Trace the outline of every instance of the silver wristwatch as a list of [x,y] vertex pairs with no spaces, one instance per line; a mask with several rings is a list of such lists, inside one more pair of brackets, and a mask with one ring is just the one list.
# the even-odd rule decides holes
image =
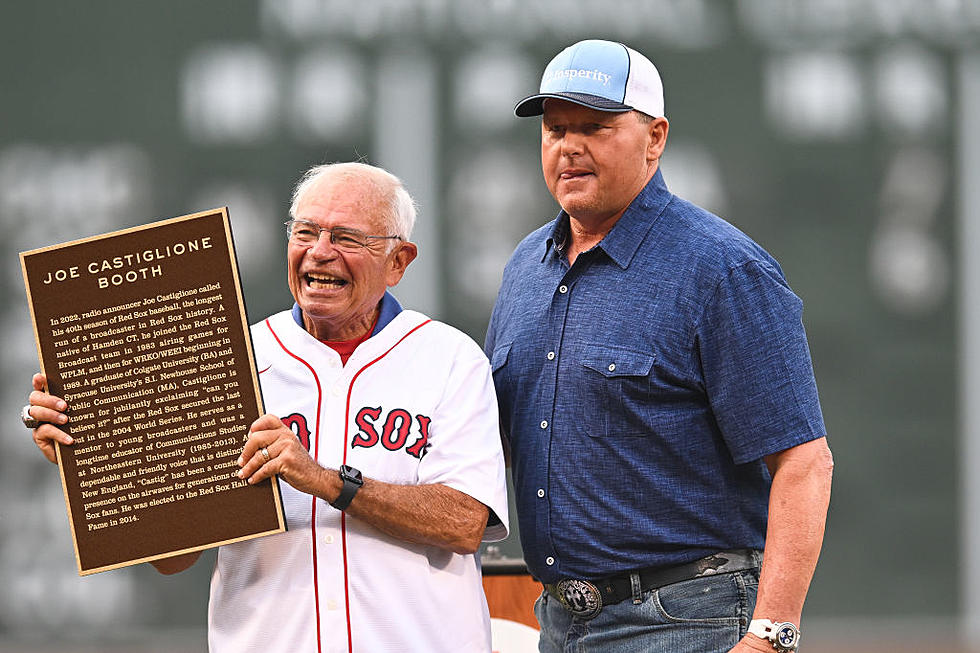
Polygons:
[[770,641],[774,649],[782,653],[797,651],[801,637],[800,628],[791,622],[773,622],[767,619],[755,619],[750,622],[748,632],[762,639]]

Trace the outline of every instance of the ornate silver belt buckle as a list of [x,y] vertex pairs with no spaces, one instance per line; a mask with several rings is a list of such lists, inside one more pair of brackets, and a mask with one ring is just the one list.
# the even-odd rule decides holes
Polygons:
[[556,587],[558,591],[560,601],[564,608],[577,617],[584,619],[592,619],[602,610],[602,597],[597,587],[588,581],[576,579],[560,580]]

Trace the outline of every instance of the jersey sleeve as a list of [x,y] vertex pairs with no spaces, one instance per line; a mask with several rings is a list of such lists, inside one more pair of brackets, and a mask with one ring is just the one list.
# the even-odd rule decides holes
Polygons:
[[697,344],[709,403],[735,463],[742,464],[823,436],[825,432],[808,345],[802,321],[802,302],[790,289],[779,271],[762,261],[750,261],[731,268],[721,281],[706,308],[696,332]]
[[487,506],[491,513],[483,541],[498,541],[508,535],[508,510],[505,469],[498,424],[498,409],[488,361],[476,344],[467,339],[449,355],[453,356],[443,395],[429,425],[429,447],[419,466],[419,483],[440,483],[465,493]]

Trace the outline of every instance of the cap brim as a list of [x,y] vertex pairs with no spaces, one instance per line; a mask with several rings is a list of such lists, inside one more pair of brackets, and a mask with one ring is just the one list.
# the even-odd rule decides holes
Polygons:
[[601,111],[618,112],[632,111],[633,107],[602,97],[588,94],[574,93],[541,93],[524,98],[514,108],[517,117],[531,117],[543,114],[543,101],[549,98],[560,99]]

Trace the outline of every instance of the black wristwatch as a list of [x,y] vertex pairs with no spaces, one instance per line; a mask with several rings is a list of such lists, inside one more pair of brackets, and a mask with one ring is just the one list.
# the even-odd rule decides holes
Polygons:
[[349,506],[358,490],[360,489],[364,482],[361,472],[357,469],[343,464],[338,470],[340,478],[343,482],[343,487],[336,501],[332,502],[330,505],[338,510],[346,510]]

